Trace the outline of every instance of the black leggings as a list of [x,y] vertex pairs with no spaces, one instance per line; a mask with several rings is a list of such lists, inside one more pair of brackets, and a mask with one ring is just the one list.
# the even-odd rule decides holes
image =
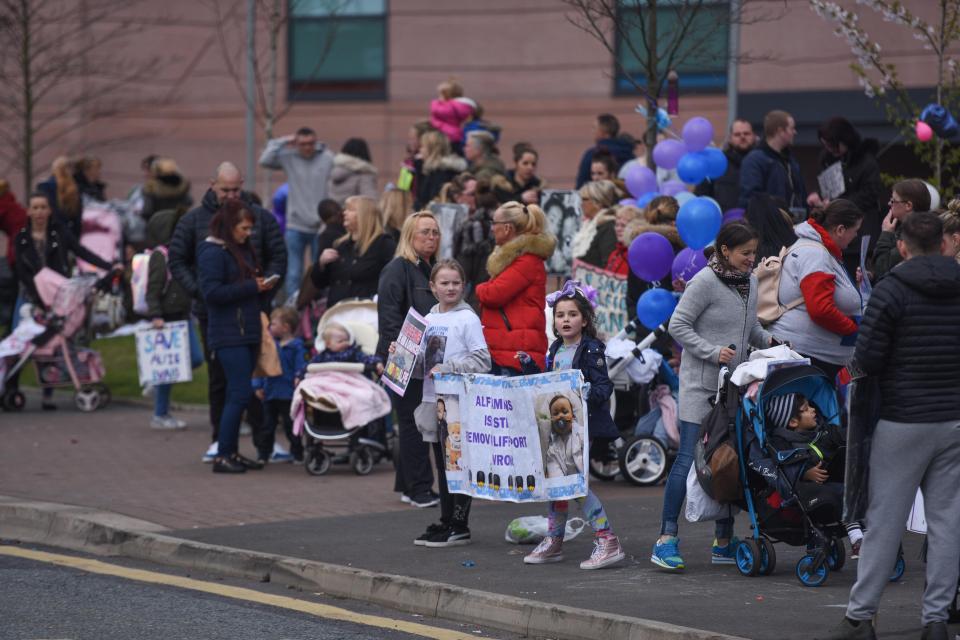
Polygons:
[[470,510],[472,503],[472,497],[464,494],[450,493],[447,488],[445,472],[445,457],[441,442],[431,443],[433,451],[439,487],[441,514],[441,524],[452,525],[458,528],[468,528]]

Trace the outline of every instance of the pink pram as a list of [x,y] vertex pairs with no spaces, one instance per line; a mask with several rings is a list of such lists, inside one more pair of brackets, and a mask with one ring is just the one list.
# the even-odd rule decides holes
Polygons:
[[[4,384],[32,358],[35,366],[37,383],[43,390],[69,386],[75,390],[74,399],[78,409],[87,413],[103,407],[110,401],[110,389],[102,382],[105,372],[99,353],[91,349],[78,347],[68,340],[85,326],[89,305],[98,280],[92,276],[82,276],[69,279],[45,267],[35,278],[38,294],[48,308],[47,312],[40,314],[34,313],[32,319],[24,322],[30,326],[41,326],[43,330],[28,337],[18,331],[0,345],[0,354],[11,351],[19,346],[24,347],[12,366],[0,365],[0,371]],[[8,410],[21,410],[25,403],[24,395],[17,390],[6,390],[3,396],[3,407]]]

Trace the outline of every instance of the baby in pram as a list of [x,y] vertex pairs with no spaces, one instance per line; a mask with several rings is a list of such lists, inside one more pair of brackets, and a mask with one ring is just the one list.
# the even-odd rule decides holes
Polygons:
[[[839,427],[824,420],[813,403],[800,393],[789,393],[769,398],[765,403],[765,422],[770,448],[764,451],[755,439],[750,445],[749,466],[763,477],[771,488],[776,489],[788,505],[791,497],[799,501],[814,522],[825,525],[839,523],[842,517],[844,452],[846,441],[845,435]],[[844,525],[855,551],[862,536],[859,524]]]

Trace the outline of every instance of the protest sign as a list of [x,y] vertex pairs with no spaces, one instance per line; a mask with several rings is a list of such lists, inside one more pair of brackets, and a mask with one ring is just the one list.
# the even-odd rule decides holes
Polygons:
[[596,326],[599,336],[603,340],[607,340],[620,332],[628,321],[627,304],[627,276],[608,271],[578,260],[574,260],[572,267],[573,278],[583,284],[595,288],[598,293],[598,303],[594,310],[596,317]]
[[541,197],[541,207],[545,214],[547,221],[546,230],[557,239],[557,247],[553,254],[546,262],[547,273],[558,275],[566,275],[570,273],[573,257],[572,240],[580,229],[582,217],[581,199],[579,193],[573,190],[543,190]]
[[192,375],[188,326],[186,321],[165,323],[161,329],[156,329],[149,325],[144,326],[137,330],[135,336],[139,381],[141,385],[149,384],[157,385],[191,381]]
[[437,219],[441,234],[441,238],[438,257],[443,260],[453,258],[454,239],[456,232],[467,218],[469,214],[468,206],[464,204],[448,203],[434,203],[429,205],[429,209]]
[[838,161],[830,165],[819,174],[817,178],[821,197],[825,200],[834,200],[846,191],[842,163]]
[[395,341],[395,351],[389,355],[381,378],[384,384],[401,396],[404,395],[414,370],[427,325],[425,318],[411,308],[407,314],[398,336]]
[[449,491],[497,501],[532,502],[569,499],[586,496],[588,471],[588,432],[586,403],[583,396],[583,376],[579,370],[566,370],[515,378],[481,375],[441,374],[433,377],[437,392],[438,421],[445,457],[447,483]]

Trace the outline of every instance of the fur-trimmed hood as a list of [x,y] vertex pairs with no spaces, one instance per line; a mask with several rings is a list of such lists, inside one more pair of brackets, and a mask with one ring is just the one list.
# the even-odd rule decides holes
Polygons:
[[143,193],[160,199],[176,199],[184,197],[190,190],[190,182],[183,175],[178,172],[157,175],[150,178],[145,182],[143,189]]
[[352,174],[359,173],[367,173],[375,176],[379,173],[374,165],[362,159],[343,153],[337,153],[334,158],[334,164],[331,175],[331,179],[335,182],[340,182],[347,178]]
[[540,234],[522,234],[504,244],[496,247],[487,260],[487,270],[492,279],[501,273],[521,255],[529,253],[545,260],[549,259],[552,255],[556,246],[556,239],[551,235],[543,233]]
[[685,247],[685,243],[681,239],[675,226],[667,224],[651,224],[643,220],[635,220],[628,224],[624,232],[624,245],[629,246],[636,237],[645,232],[654,232],[668,239],[673,247],[675,252]]
[[436,171],[452,171],[458,173],[466,171],[467,167],[467,163],[465,159],[456,154],[453,154],[442,157],[434,167],[424,162],[423,171],[426,174],[432,173]]

